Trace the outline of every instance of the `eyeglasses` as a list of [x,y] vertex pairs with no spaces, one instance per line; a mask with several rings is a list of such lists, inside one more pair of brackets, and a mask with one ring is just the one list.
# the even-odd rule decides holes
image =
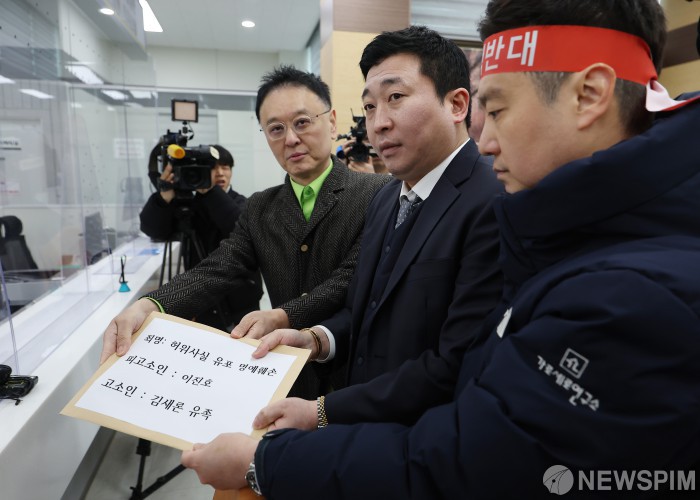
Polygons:
[[[292,124],[292,128],[296,135],[302,135],[310,131],[313,127],[314,120],[319,117],[330,112],[331,108],[314,116],[300,115],[293,119]],[[263,130],[268,140],[273,141],[279,140],[285,137],[287,133],[287,125],[282,122],[275,122],[267,125]]]

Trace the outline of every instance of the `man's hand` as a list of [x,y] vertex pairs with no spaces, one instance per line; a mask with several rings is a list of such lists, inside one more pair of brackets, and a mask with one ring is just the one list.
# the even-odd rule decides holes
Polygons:
[[318,424],[317,405],[317,401],[309,401],[298,398],[287,398],[275,402],[262,409],[255,418],[253,425],[254,429],[263,429],[269,426],[269,430],[284,428],[294,428],[304,430],[313,430],[317,428]]
[[109,324],[103,335],[103,347],[100,359],[100,364],[104,363],[112,354],[116,352],[118,356],[122,356],[130,349],[132,335],[139,329],[149,314],[154,311],[158,311],[157,305],[152,301],[148,299],[139,299],[112,320]]
[[192,451],[183,451],[180,462],[186,467],[194,470],[197,474],[201,483],[208,484],[217,489],[226,490],[239,489],[247,485],[245,475],[254,456],[257,445],[257,441],[249,436],[239,433],[226,433],[218,436],[208,444],[194,444]]
[[239,338],[246,337],[254,339],[259,339],[276,329],[289,328],[289,322],[286,312],[281,308],[264,311],[254,311],[245,315],[231,333],[232,338]]
[[159,188],[159,193],[161,197],[166,203],[170,203],[175,197],[175,192],[172,186],[175,180],[175,176],[172,170],[172,165],[169,163],[166,164],[160,177]]
[[260,344],[253,353],[252,357],[257,359],[265,356],[270,351],[280,344],[289,346],[302,348],[312,350],[312,356],[315,354],[317,358],[320,353],[315,353],[316,349],[313,337],[310,333],[292,329],[277,329],[262,338]]
[[217,183],[212,182],[209,187],[205,188],[200,188],[196,189],[197,192],[203,195],[207,193],[211,190],[216,187],[218,187],[223,190],[221,187],[216,184]]
[[342,145],[342,149],[345,157],[345,162],[349,169],[361,173],[375,173],[375,169],[373,165],[371,157],[365,162],[361,162],[353,159],[349,156],[352,150],[356,143],[356,140],[352,139]]

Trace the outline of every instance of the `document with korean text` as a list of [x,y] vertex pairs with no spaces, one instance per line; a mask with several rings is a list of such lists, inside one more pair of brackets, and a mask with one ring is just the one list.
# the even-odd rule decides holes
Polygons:
[[254,340],[234,340],[224,332],[162,313],[152,313],[133,338],[130,350],[122,357],[113,356],[105,362],[63,410],[62,414],[86,420],[122,432],[186,451],[196,442],[209,442],[221,433],[232,432],[253,433],[252,422],[258,411],[271,402],[285,397],[309,356],[309,350],[280,346],[261,359],[253,359],[251,355],[258,343]]

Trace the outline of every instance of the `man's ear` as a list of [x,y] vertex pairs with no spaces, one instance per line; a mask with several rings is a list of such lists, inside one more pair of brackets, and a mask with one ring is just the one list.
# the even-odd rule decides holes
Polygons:
[[336,113],[335,109],[332,109],[329,117],[331,125],[331,133],[333,141],[337,140],[337,130],[336,117]]
[[462,88],[451,90],[445,97],[446,101],[445,103],[453,117],[455,123],[460,123],[464,121],[468,113],[470,97],[466,89]]
[[600,119],[612,112],[616,113],[614,95],[616,76],[614,69],[606,64],[596,63],[577,73],[574,82],[577,99],[577,127],[582,130],[589,127]]

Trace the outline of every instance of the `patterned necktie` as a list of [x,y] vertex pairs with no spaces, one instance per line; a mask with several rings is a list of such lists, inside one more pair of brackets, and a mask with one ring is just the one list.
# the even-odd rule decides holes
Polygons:
[[408,217],[417,206],[423,201],[417,194],[411,202],[405,194],[400,197],[400,205],[399,210],[396,221],[395,228],[398,228]]

